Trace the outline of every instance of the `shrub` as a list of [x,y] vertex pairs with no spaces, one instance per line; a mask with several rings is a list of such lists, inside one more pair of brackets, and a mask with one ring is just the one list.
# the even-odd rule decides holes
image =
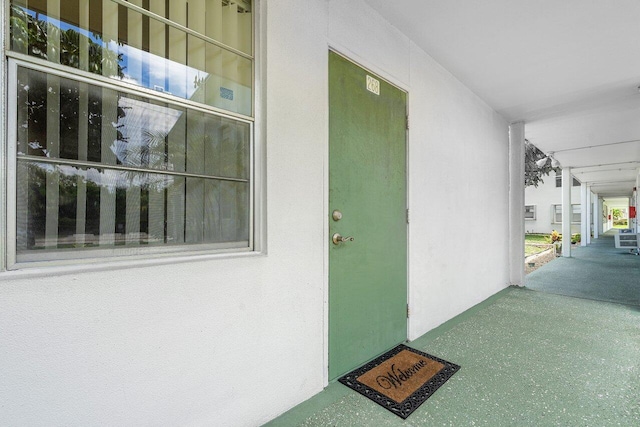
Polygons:
[[558,242],[562,240],[562,236],[561,235],[558,231],[554,230],[553,230],[549,237],[548,235],[547,242],[550,243],[554,243]]

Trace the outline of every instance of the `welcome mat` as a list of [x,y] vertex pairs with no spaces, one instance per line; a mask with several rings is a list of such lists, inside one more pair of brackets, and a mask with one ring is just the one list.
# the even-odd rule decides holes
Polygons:
[[339,382],[347,386],[370,399],[404,419],[405,419],[425,401],[458,370],[460,366],[401,344],[363,366],[339,378]]

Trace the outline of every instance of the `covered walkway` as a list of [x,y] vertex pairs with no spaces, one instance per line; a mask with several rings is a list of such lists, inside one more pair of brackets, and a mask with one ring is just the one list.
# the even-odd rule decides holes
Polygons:
[[507,426],[516,425],[563,426],[640,425],[640,276],[640,258],[622,249],[614,249],[613,230],[584,247],[576,247],[571,258],[559,258],[527,276],[527,289],[509,288],[412,342],[411,346],[461,365],[462,369],[405,421],[337,382],[333,383],[322,392],[271,422],[268,426],[359,426],[436,425],[460,426],[475,425]]
[[[411,346],[461,365],[462,369],[405,421],[338,383],[333,383],[321,393],[268,424],[272,426],[393,426],[397,425],[460,426],[480,425],[497,426],[533,425],[542,426],[567,426],[640,425],[640,307],[576,298],[518,288],[508,288],[495,296],[412,342]],[[612,258],[624,256],[611,253]],[[583,262],[580,257],[573,262]]]
[[640,256],[635,256],[625,249],[616,249],[614,243],[614,235],[617,231],[612,229],[597,239],[593,239],[590,245],[573,249],[570,259],[561,257],[531,273],[527,275],[525,283],[527,288],[550,293],[588,299],[640,306]]

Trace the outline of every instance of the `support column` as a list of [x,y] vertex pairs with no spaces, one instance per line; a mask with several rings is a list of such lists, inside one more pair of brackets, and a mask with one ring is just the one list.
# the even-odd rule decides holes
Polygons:
[[600,205],[598,193],[594,193],[593,202],[593,227],[594,239],[599,238],[599,234],[601,219],[601,212],[599,207]]
[[633,202],[635,202],[635,206],[636,212],[636,216],[632,221],[630,218],[630,224],[634,224],[635,233],[640,233],[640,211],[640,196],[638,189],[640,186],[640,169],[638,169],[638,174],[636,180],[636,184],[635,188],[633,192]]
[[591,242],[592,218],[592,197],[591,186],[587,184],[587,197],[586,206],[587,210],[586,215],[587,220],[586,239],[583,234],[583,239],[585,239],[588,246]]
[[[4,233],[7,229],[7,219],[6,215],[7,197],[7,193],[6,189],[7,185],[6,166],[7,163],[4,145],[0,152],[0,204],[3,208],[0,211],[0,229]],[[0,103],[0,128],[3,129],[3,133],[0,137],[5,145],[4,137],[6,128],[5,116],[6,117],[6,84],[0,85],[0,99],[5,100],[4,102]],[[6,238],[0,239],[0,272],[5,271],[6,265],[5,260],[7,259]],[[0,7],[0,45],[4,46],[5,38],[5,10],[6,8],[3,2],[3,7]],[[6,76],[6,60],[0,61],[0,76]]]
[[567,167],[562,169],[562,257],[571,257],[571,219],[572,215],[571,200],[571,190],[572,186],[571,169]]
[[580,246],[586,246],[587,243],[586,238],[588,226],[587,205],[587,187],[586,183],[581,183],[581,216],[580,229],[581,237]]
[[524,222],[524,207],[525,203],[524,196],[524,170],[525,148],[524,122],[511,123],[509,135],[509,254],[509,277],[511,285],[520,286],[524,286],[524,235],[525,231]]

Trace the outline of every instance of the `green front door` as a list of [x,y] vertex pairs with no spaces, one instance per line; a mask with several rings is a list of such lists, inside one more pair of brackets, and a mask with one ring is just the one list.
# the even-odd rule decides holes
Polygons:
[[[329,378],[333,379],[406,340],[407,268],[406,171],[406,93],[389,84],[377,76],[332,52],[329,59],[329,136],[329,229],[330,233],[329,266]],[[334,243],[332,238],[336,233],[350,240]]]

